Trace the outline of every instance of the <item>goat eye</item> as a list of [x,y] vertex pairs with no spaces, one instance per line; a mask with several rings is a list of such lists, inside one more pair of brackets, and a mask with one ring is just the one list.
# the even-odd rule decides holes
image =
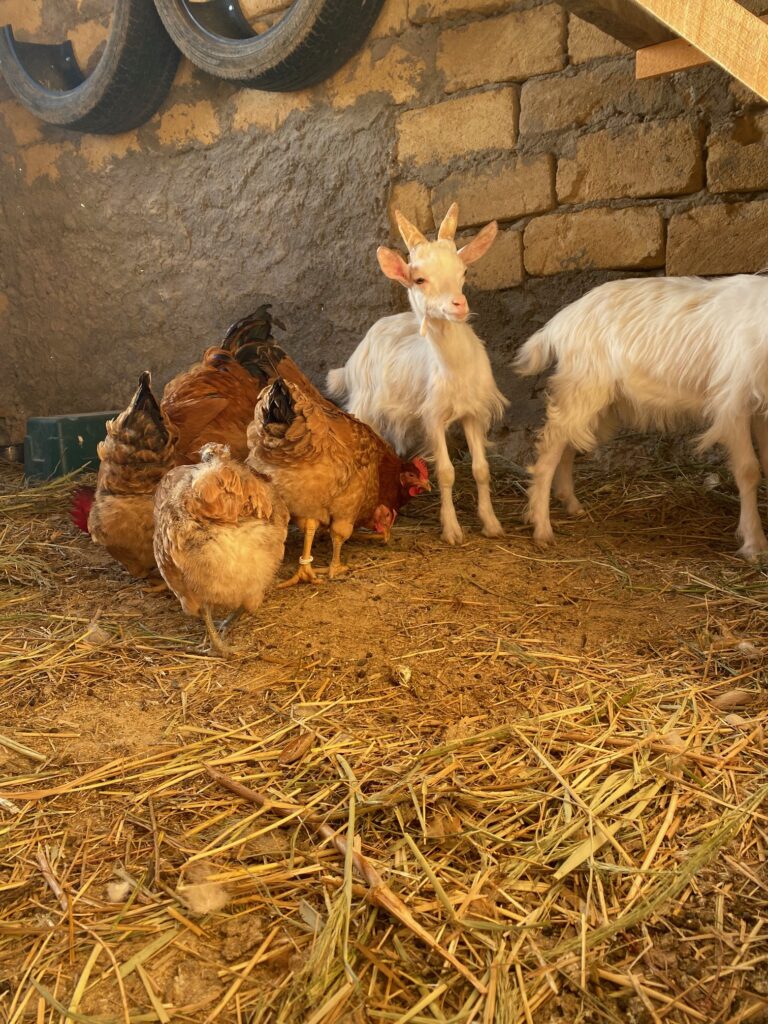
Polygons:
[[426,283],[426,279],[422,277],[420,277],[415,279],[414,283],[417,285],[421,285],[425,283]]

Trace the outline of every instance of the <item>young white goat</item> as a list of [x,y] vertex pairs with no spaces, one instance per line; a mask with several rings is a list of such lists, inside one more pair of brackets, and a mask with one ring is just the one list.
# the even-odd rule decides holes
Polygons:
[[554,492],[572,515],[583,511],[574,493],[572,470],[575,451],[589,451],[609,437],[624,423],[643,429],[665,430],[690,420],[706,427],[697,444],[700,452],[718,442],[726,448],[741,500],[737,535],[743,542],[738,554],[750,560],[768,549],[756,502],[761,469],[751,440],[754,429],[764,473],[768,474],[768,277],[741,275],[713,280],[689,277],[622,280],[601,285],[559,312],[521,347],[514,366],[521,375],[537,375],[556,360],[557,367],[549,383],[547,419],[541,434],[529,492],[528,520],[534,525],[534,540],[542,546],[554,539],[549,514],[550,490],[554,480]]
[[409,252],[410,262],[406,262],[397,252],[381,246],[376,252],[383,274],[406,287],[412,311],[382,318],[373,325],[343,368],[328,373],[328,391],[343,401],[345,409],[380,432],[403,457],[418,449],[434,459],[440,488],[442,536],[451,545],[464,540],[451,496],[455,475],[447,447],[446,430],[451,424],[460,420],[469,447],[478,494],[478,512],[485,536],[496,537],[504,534],[493,509],[490,494],[490,474],[486,456],[487,432],[494,421],[500,418],[507,402],[496,386],[485,346],[467,323],[470,313],[463,291],[466,268],[485,254],[497,235],[497,225],[493,221],[458,251],[454,242],[459,210],[454,202],[440,226],[437,240],[431,242],[397,210],[398,227]]

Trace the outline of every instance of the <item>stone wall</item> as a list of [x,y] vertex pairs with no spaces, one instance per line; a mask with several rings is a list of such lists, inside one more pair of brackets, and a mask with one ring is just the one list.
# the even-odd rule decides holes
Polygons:
[[[515,382],[508,367],[516,346],[560,307],[608,278],[642,273],[717,274],[756,270],[768,264],[768,113],[755,96],[713,67],[636,84],[632,58],[623,47],[552,3],[529,0],[389,0],[364,50],[329,81],[299,94],[273,94],[237,89],[182,64],[165,108],[139,130],[116,137],[83,136],[47,127],[30,116],[5,92],[0,95],[0,327],[6,371],[0,383],[0,440],[18,439],[26,416],[121,406],[141,369],[151,367],[158,386],[200,354],[228,323],[267,300],[290,327],[283,343],[317,380],[347,355],[374,319],[401,306],[404,296],[378,272],[374,247],[392,236],[391,212],[397,205],[424,230],[432,230],[452,199],[459,200],[463,233],[495,217],[502,227],[496,246],[470,273],[469,296],[503,389],[514,399],[501,438],[511,444],[540,411],[529,382]],[[95,61],[107,29],[110,0],[0,0],[0,23],[10,20],[22,38],[56,41],[68,29],[82,64]],[[275,0],[244,0],[243,7],[257,21]]]

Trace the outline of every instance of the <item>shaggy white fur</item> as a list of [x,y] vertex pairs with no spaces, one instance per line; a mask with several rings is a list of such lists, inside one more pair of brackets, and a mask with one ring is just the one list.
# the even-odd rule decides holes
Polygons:
[[753,446],[752,431],[757,441],[763,470],[768,476],[768,277],[739,275],[712,280],[689,277],[622,280],[601,285],[559,312],[521,347],[514,366],[521,375],[535,375],[557,362],[549,384],[547,419],[541,434],[529,494],[528,514],[537,544],[546,545],[553,537],[549,514],[550,488],[573,515],[583,511],[574,493],[572,471],[575,450],[590,451],[622,425],[663,431],[690,421],[705,427],[698,444],[701,451],[719,442],[726,448],[740,495],[741,510],[737,534],[743,542],[739,553],[750,560],[768,549],[756,502],[761,469]]

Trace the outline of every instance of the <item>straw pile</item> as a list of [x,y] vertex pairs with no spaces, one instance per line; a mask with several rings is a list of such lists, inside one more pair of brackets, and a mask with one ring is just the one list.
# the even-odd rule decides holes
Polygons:
[[[147,594],[66,522],[69,481],[26,492],[8,471],[0,498],[0,569],[8,581],[0,598],[0,1019],[10,1022],[317,1024],[352,1022],[545,1024],[549,1022],[735,1022],[768,1020],[768,898],[764,681],[768,578],[733,556],[736,498],[711,467],[674,465],[635,446],[628,469],[584,464],[578,477],[591,520],[560,523],[558,546],[545,556],[534,551],[520,522],[522,475],[497,459],[498,508],[510,534],[499,543],[472,534],[463,549],[446,549],[436,538],[436,499],[427,498],[400,524],[389,550],[349,543],[349,578],[272,596],[257,619],[238,623],[229,639],[244,656],[226,664],[201,649],[202,631],[167,594]],[[472,487],[466,468],[459,476],[461,516],[470,525]]]

